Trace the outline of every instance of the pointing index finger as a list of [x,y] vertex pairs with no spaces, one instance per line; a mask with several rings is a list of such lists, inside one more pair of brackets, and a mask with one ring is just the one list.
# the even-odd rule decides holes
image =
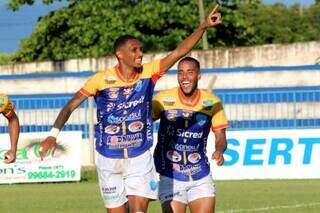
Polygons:
[[214,13],[218,10],[219,6],[219,4],[216,4],[216,5],[212,11],[211,13],[213,14]]

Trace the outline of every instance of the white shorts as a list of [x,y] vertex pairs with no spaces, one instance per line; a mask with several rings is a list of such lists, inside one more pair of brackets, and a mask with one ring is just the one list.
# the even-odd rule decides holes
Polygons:
[[177,180],[164,176],[160,175],[159,190],[159,198],[162,205],[165,201],[170,201],[172,200],[187,204],[194,200],[201,198],[210,197],[215,197],[215,186],[211,174],[209,175],[199,180],[193,181],[181,181]]
[[144,197],[151,199],[157,199],[158,187],[157,177],[154,166],[153,159],[151,152],[149,150],[141,155],[136,157],[125,159],[119,159],[109,158],[105,157],[98,153],[97,162],[97,169],[99,181],[100,192],[106,208],[114,208],[119,207],[124,204],[128,201],[127,196],[130,195],[134,195]]

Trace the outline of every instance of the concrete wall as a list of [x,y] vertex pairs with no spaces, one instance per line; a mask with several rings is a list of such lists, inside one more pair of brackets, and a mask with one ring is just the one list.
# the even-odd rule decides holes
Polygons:
[[[315,41],[313,42],[308,42],[289,44],[275,44],[247,47],[228,48],[226,49],[218,48],[205,51],[192,51],[190,55],[198,59],[203,67],[210,68],[218,67],[222,68],[252,66],[287,66],[302,65],[320,63],[320,41]],[[54,62],[40,62],[21,64],[0,65],[0,75],[9,74],[21,74],[39,72],[75,72],[93,70],[91,71],[102,70],[113,66],[116,64],[116,60],[112,55],[107,57],[99,58],[75,59],[66,61]],[[145,54],[144,58],[144,62],[163,57],[168,53],[161,53]]]
[[[216,78],[214,89],[226,89],[249,88],[287,87],[320,86],[320,65],[317,66],[313,66],[313,69],[295,70],[286,69],[279,71],[269,70],[252,72],[254,71],[244,71],[238,70],[234,71],[229,69],[224,72],[204,72],[198,86],[201,88],[207,88],[210,80],[214,77]],[[10,78],[8,79],[0,77],[0,92],[8,94],[36,94],[59,93],[73,93],[80,89],[89,77],[90,76],[74,77],[64,77],[64,73],[59,76],[61,77],[36,78]],[[171,88],[178,85],[175,72],[170,72],[158,81],[155,90],[161,90]]]

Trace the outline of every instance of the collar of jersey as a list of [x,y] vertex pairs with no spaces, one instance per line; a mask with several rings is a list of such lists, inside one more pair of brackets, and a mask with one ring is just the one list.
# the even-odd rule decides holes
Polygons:
[[182,96],[182,92],[179,86],[178,88],[178,95],[180,102],[184,105],[192,107],[195,107],[198,103],[200,99],[201,93],[200,95],[200,91],[201,90],[197,89],[197,93],[195,98],[192,103],[189,103],[185,102]]
[[129,81],[125,80],[122,75],[120,71],[120,66],[118,65],[120,64],[116,65],[114,69],[115,69],[115,71],[117,78],[121,81],[125,83],[132,83],[138,80],[140,76],[140,73],[136,72],[136,73],[133,79]]

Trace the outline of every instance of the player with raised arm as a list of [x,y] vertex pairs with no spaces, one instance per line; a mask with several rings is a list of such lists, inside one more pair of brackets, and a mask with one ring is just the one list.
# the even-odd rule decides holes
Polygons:
[[102,199],[108,212],[126,212],[126,204],[128,204],[130,212],[146,212],[149,200],[157,198],[157,188],[156,175],[152,155],[149,150],[152,145],[152,97],[157,80],[182,57],[187,54],[200,39],[207,28],[221,24],[221,15],[215,10],[210,13],[206,19],[192,34],[179,44],[177,48],[165,57],[142,65],[143,53],[142,43],[134,37],[129,35],[119,37],[114,43],[114,53],[119,63],[114,67],[97,73],[87,81],[84,85],[63,108],[59,114],[48,137],[41,143],[40,152],[42,160],[49,149],[55,149],[57,136],[73,111],[85,100],[90,96],[94,96],[97,108],[97,124],[95,129],[97,157],[97,168]]
[[220,100],[210,92],[198,89],[198,81],[201,77],[199,61],[191,57],[185,57],[178,63],[178,79],[179,87],[159,92],[153,99],[153,116],[154,120],[160,119],[160,124],[158,134],[158,141],[154,153],[154,157],[156,169],[160,175],[159,192],[159,198],[162,205],[163,212],[186,212],[187,205],[192,212],[202,213],[214,212],[215,206],[215,189],[206,152],[207,141],[210,130],[212,130],[215,136],[215,150],[211,158],[216,160],[217,165],[221,166],[224,162],[223,154],[227,147],[225,131],[228,125],[224,111]]

